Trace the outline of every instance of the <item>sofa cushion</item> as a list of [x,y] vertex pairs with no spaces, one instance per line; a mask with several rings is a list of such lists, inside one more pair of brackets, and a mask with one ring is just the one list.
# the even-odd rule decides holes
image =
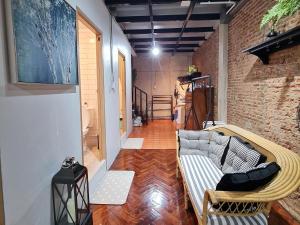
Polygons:
[[251,191],[256,189],[267,184],[268,183],[276,176],[280,169],[280,167],[276,162],[273,162],[269,163],[264,163],[259,165],[259,166],[244,173],[231,173],[225,174],[217,185],[215,190],[230,191]]
[[[208,155],[209,147],[209,141],[207,140],[189,140],[184,138],[180,138],[180,154],[184,154],[184,152],[186,152],[190,150],[190,152],[197,152],[197,151],[202,152],[206,155]],[[188,153],[190,154],[192,153]]]
[[223,175],[222,171],[214,164],[210,158],[204,156],[196,155],[181,155],[180,158],[183,170],[184,176],[186,177],[186,181],[192,197],[195,201],[196,206],[200,213],[202,213],[202,208],[203,206],[202,201],[204,197],[205,190],[209,189],[214,190],[218,182],[219,182]]
[[217,168],[221,169],[221,161],[222,157],[226,151],[225,151],[228,145],[230,138],[229,136],[223,136],[216,132],[211,132],[210,142],[209,149],[208,157],[212,160],[217,167]]
[[[203,211],[203,205],[204,195],[205,191],[209,189],[214,191],[217,184],[223,175],[222,171],[214,164],[210,158],[204,156],[196,155],[181,155],[180,158],[182,169],[183,176],[185,177],[187,187],[190,194],[190,197],[200,215]],[[223,216],[209,215],[207,223],[209,225],[239,225],[243,224],[256,225],[267,225],[267,220],[263,213],[260,213],[254,216]]]
[[179,130],[179,139],[180,153],[181,155],[190,154],[196,154],[208,156],[209,146],[209,132],[207,131],[197,131],[183,130]]
[[209,131],[205,131],[203,130],[199,131],[193,130],[185,130],[181,129],[178,131],[178,135],[180,139],[185,138],[183,139],[192,140],[209,140],[210,135]]
[[266,157],[255,150],[251,145],[244,142],[240,139],[236,137],[231,137],[227,154],[223,165],[222,166],[222,172],[225,173],[241,172],[245,172],[250,169],[265,161]]

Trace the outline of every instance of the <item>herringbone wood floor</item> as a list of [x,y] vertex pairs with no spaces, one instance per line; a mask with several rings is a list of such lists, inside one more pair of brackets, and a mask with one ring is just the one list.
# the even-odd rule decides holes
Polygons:
[[[196,225],[197,221],[192,208],[187,211],[184,209],[182,179],[177,180],[175,175],[176,163],[176,156],[175,149],[169,150],[158,149],[156,150],[145,149],[141,150],[121,150],[111,169],[118,170],[134,170],[136,173],[128,196],[127,203],[121,206],[97,205],[92,205],[94,225]],[[269,225],[300,225],[279,203],[275,203],[271,211],[269,219]],[[167,121],[155,122],[155,126],[148,126],[149,131],[145,130],[141,133],[152,133],[153,129],[158,130],[165,130]],[[163,136],[159,139],[160,145],[163,145],[164,139]],[[173,127],[170,123],[168,126]]]
[[184,210],[183,191],[181,183],[176,178],[175,170],[176,168],[176,155],[175,150],[148,150],[122,150],[119,154],[115,162],[111,168],[115,170],[134,170],[136,173],[129,194],[126,205],[120,206],[93,206],[94,225],[136,225],[188,225],[197,224],[194,214],[192,210],[188,211]]

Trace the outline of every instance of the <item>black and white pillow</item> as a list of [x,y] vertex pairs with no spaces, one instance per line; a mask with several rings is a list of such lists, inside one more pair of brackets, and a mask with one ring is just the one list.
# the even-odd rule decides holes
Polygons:
[[225,152],[229,142],[230,138],[229,136],[224,136],[218,133],[213,131],[211,134],[209,149],[208,156],[219,169],[221,169],[221,160]]
[[223,165],[222,166],[222,172],[224,173],[245,172],[261,163],[265,162],[266,158],[265,156],[255,150],[250,144],[243,141],[237,137],[231,137],[227,154]]

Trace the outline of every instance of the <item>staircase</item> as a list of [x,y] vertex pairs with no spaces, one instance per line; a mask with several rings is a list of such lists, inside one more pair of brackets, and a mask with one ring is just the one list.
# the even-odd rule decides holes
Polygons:
[[133,114],[136,116],[140,116],[142,119],[142,123],[147,125],[148,123],[148,94],[144,91],[136,86],[133,86],[132,93],[132,100]]

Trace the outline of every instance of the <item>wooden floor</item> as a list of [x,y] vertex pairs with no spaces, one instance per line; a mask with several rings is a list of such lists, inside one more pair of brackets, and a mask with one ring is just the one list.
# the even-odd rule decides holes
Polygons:
[[155,121],[150,121],[147,126],[139,127],[135,127],[129,137],[132,138],[144,138],[143,149],[175,149],[176,147],[176,139],[175,134],[176,128],[174,124],[169,120],[153,120]]
[[[182,181],[177,179],[175,174],[176,164],[176,153],[175,149],[161,149],[123,150],[120,152],[111,169],[120,170],[134,170],[136,173],[128,196],[127,203],[121,206],[101,205],[92,205],[94,225],[196,225],[197,221],[192,208],[187,211],[184,209]],[[281,206],[278,202],[272,208],[269,220],[269,225],[299,225]],[[139,131],[142,135],[152,133],[152,131],[147,131],[147,129],[165,130],[165,127],[171,127],[171,121],[156,121],[147,128],[141,128],[134,130],[135,136]],[[164,146],[164,139],[157,141]],[[149,139],[155,136],[149,135],[144,135]],[[165,140],[167,144],[171,140]],[[160,135],[165,135],[162,131]],[[158,136],[154,139],[160,139]]]
[[192,210],[188,211],[184,210],[183,191],[181,183],[177,180],[175,175],[176,163],[176,155],[175,150],[123,150],[121,151],[111,169],[133,170],[136,172],[131,189],[126,204],[122,206],[93,206],[93,211],[94,225],[137,225],[135,224],[144,225],[191,225],[196,224],[195,216]]

